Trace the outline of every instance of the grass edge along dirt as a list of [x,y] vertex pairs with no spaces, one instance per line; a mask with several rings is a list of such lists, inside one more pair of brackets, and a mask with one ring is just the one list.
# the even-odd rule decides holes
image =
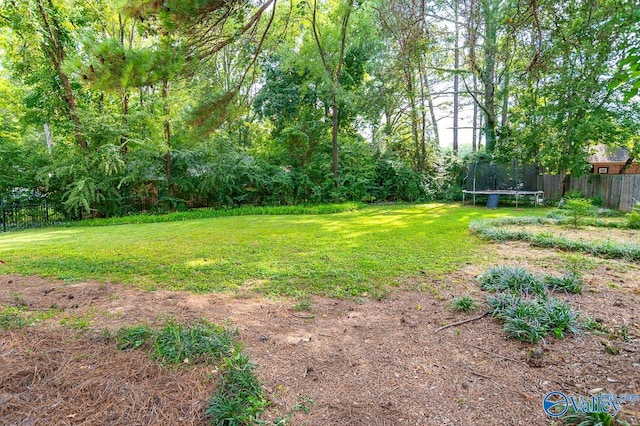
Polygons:
[[152,359],[166,366],[172,365],[178,367],[200,363],[213,364],[217,366],[219,376],[217,389],[207,402],[203,416],[214,426],[240,426],[257,424],[274,426],[288,425],[295,412],[309,413],[313,401],[307,397],[302,397],[300,402],[293,407],[290,412],[272,422],[259,419],[269,404],[263,386],[256,373],[256,366],[243,351],[237,339],[237,330],[203,320],[185,326],[169,318],[158,331],[145,324],[121,327],[114,336],[118,349],[127,350],[147,349]]
[[[611,240],[599,241],[574,240],[561,236],[556,236],[547,232],[534,233],[522,230],[514,230],[500,229],[505,225],[539,225],[554,226],[560,223],[557,219],[538,217],[528,217],[510,217],[473,221],[469,224],[471,232],[491,241],[524,241],[536,247],[557,249],[563,251],[578,252],[600,257],[633,261],[640,261],[640,245],[636,244],[619,242]],[[590,222],[589,226],[598,226],[598,222]]]

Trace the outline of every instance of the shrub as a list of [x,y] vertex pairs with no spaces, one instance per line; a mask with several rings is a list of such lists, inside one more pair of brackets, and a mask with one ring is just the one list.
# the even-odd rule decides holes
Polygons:
[[564,195],[564,200],[583,199],[584,199],[584,195],[581,191],[574,189],[573,190],[567,191]]
[[578,227],[578,222],[582,217],[594,215],[595,211],[594,207],[589,200],[581,198],[577,199],[567,199],[563,207],[568,210],[572,225],[576,228]]
[[541,313],[543,322],[549,331],[553,332],[554,336],[560,339],[564,336],[565,332],[576,334],[579,332],[578,318],[578,314],[572,310],[570,305],[565,302],[560,302],[554,298],[550,298],[543,306]]

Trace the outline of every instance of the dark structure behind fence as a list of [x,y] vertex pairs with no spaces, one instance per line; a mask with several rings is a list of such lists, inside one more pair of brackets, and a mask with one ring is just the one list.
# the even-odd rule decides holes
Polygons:
[[65,221],[65,216],[57,204],[53,204],[45,200],[39,200],[37,201],[1,203],[1,231],[5,232],[37,227],[45,226]]
[[467,171],[466,190],[473,191],[507,190],[530,191],[538,191],[537,168],[535,165],[525,164],[515,161],[508,163],[496,163],[486,160],[472,162],[467,164]]
[[[588,174],[578,178],[569,176],[566,177],[565,187],[567,191],[579,191],[585,198],[601,198],[604,202],[605,206],[609,208],[625,211],[631,211],[636,201],[640,201],[640,174],[622,174],[618,175],[600,174]],[[564,176],[560,175],[544,175],[539,177],[539,188],[544,191],[546,198],[554,199],[562,197],[563,181]]]

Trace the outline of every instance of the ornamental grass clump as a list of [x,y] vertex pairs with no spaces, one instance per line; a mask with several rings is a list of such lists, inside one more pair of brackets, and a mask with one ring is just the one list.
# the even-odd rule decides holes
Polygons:
[[568,333],[575,334],[579,332],[578,313],[572,309],[569,303],[560,301],[550,295],[551,291],[559,291],[575,293],[581,291],[581,280],[579,276],[568,273],[559,278],[551,276],[539,277],[520,267],[500,266],[491,268],[479,277],[482,289],[494,293],[486,297],[490,314],[504,322],[504,331],[507,336],[521,341],[534,343],[550,334],[560,339]]
[[481,289],[492,292],[502,292],[506,291],[514,293],[535,294],[541,296],[546,296],[546,289],[544,284],[540,279],[523,268],[508,266],[499,266],[491,268],[480,277]]

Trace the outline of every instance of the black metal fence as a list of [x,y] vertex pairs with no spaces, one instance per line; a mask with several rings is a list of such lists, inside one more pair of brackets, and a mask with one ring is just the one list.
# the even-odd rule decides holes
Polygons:
[[1,231],[4,232],[19,230],[29,228],[41,227],[65,221],[65,216],[62,212],[62,210],[57,204],[51,203],[46,200],[41,200],[37,201],[1,203],[0,219],[1,223]]

